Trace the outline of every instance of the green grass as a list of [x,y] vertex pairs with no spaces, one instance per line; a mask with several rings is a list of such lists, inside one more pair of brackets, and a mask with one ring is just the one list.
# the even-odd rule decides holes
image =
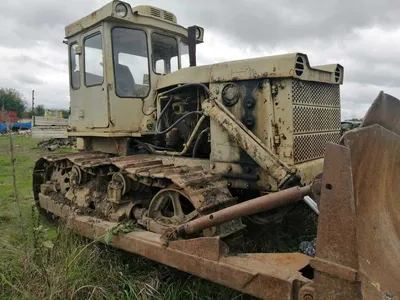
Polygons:
[[17,184],[23,216],[24,233],[27,238],[25,242],[21,230],[21,224],[13,191],[9,151],[9,138],[3,135],[0,140],[0,299],[108,299],[112,300],[145,299],[249,299],[250,297],[221,286],[159,264],[138,256],[132,255],[78,236],[65,229],[62,224],[55,228],[43,223],[33,208],[33,195],[31,190],[33,165],[36,159],[49,152],[36,148],[37,141],[30,137],[14,136],[16,164]]
[[[2,136],[0,142],[0,299],[108,299],[112,300],[145,299],[251,299],[251,297],[232,290],[151,261],[78,236],[68,230],[61,224],[57,227],[52,227],[42,221],[33,207],[32,180],[32,172],[35,160],[43,154],[47,154],[46,150],[36,148],[37,141],[30,137],[14,136],[16,164],[17,186],[22,210],[25,240],[21,230],[21,224],[13,191],[9,151],[9,137]],[[245,249],[252,252],[261,251],[279,252],[296,251],[300,242],[314,238],[316,230],[316,220],[306,207],[300,205],[284,222],[278,225],[266,226],[263,230],[248,228],[248,234],[245,240]]]

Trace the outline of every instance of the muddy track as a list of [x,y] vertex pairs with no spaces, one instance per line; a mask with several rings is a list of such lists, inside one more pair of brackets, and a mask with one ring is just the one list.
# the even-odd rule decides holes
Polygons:
[[[84,172],[93,176],[110,176],[118,172],[123,174],[131,180],[145,186],[161,190],[173,186],[174,188],[183,192],[194,206],[200,216],[217,210],[221,208],[235,204],[236,200],[231,194],[227,186],[227,182],[219,176],[206,172],[200,167],[177,166],[172,164],[164,164],[161,156],[147,155],[138,155],[119,157],[115,157],[99,152],[86,152],[84,153],[52,154],[44,156],[38,160],[35,166],[34,177],[34,186],[35,198],[37,201],[40,190],[40,185],[47,182],[50,176],[48,169],[52,166],[56,166],[61,169],[70,170],[73,166],[77,166]],[[222,225],[217,229],[216,234],[222,237],[229,236],[244,227],[239,219]]]

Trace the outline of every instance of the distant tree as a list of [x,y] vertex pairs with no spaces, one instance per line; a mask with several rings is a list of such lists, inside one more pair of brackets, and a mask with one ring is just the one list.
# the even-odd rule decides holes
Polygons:
[[26,110],[27,104],[22,94],[18,91],[14,89],[8,88],[0,88],[0,109],[3,109],[7,111],[16,111],[18,116],[18,117],[22,117],[25,110]]
[[67,119],[68,118],[70,114],[70,110],[64,109],[63,108],[62,113],[63,118]]
[[23,117],[21,118],[28,119],[32,118],[33,114],[31,109],[27,110],[25,110],[22,116]]
[[44,116],[45,114],[45,109],[44,105],[37,105],[35,108],[35,115],[38,116]]

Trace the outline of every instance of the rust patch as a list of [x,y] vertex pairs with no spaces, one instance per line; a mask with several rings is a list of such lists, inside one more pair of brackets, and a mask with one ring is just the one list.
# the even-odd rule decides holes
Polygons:
[[[300,271],[309,264],[309,258],[301,254],[243,254],[237,255],[230,253],[228,248],[218,237],[204,238],[170,242],[168,246],[164,245],[161,235],[138,229],[130,233],[114,235],[110,245],[128,252],[144,256],[152,260],[226,286],[261,299],[272,300],[292,300],[302,285],[309,284],[310,280],[302,276]],[[108,231],[116,227],[117,223],[84,216],[75,216],[69,220],[69,226],[77,233],[88,238],[102,241],[101,237],[106,235]],[[71,213],[68,206],[61,207],[46,196],[41,196],[40,203],[53,213],[65,217]]]

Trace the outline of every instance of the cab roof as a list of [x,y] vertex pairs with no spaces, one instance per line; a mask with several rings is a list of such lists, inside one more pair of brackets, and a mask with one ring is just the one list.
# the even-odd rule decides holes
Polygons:
[[[106,5],[83,18],[65,27],[65,37],[68,38],[95,26],[101,22],[108,20],[139,25],[144,26],[158,28],[177,34],[183,37],[188,37],[188,32],[186,28],[178,24],[176,16],[171,12],[155,7],[146,5],[142,5],[131,7],[129,3],[117,0],[114,0]],[[116,7],[119,5],[124,5],[127,9],[127,15],[124,17],[119,16],[116,12]]]

